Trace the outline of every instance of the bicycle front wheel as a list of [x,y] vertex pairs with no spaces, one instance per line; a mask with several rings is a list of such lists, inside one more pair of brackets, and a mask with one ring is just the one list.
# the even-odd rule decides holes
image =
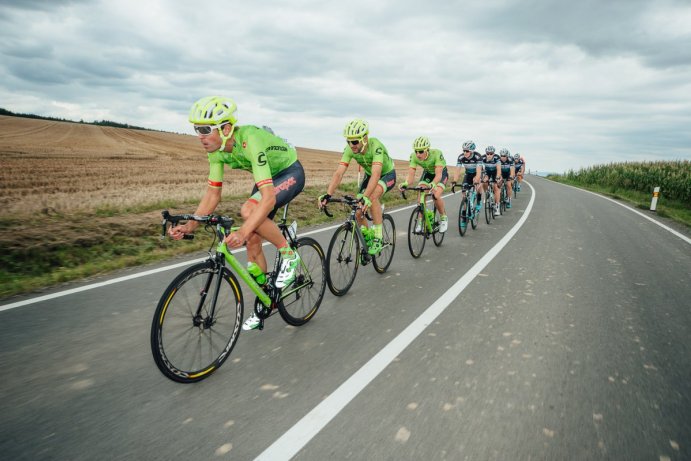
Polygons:
[[308,237],[302,237],[297,240],[296,251],[300,257],[300,264],[296,270],[296,278],[294,282],[282,290],[281,301],[278,305],[279,313],[285,322],[294,326],[301,326],[308,322],[317,311],[323,298],[326,284],[326,268],[324,252],[317,241]]
[[473,198],[468,200],[468,205],[471,218],[470,221],[471,224],[473,229],[476,229],[479,221],[479,212],[476,208],[476,194],[471,197]]
[[408,229],[408,245],[411,255],[415,258],[420,257],[424,248],[426,240],[426,226],[424,212],[420,207],[416,207],[411,214]]
[[441,215],[435,205],[434,210],[434,214],[435,230],[432,235],[434,244],[438,247],[442,244],[445,234],[439,231],[439,223],[441,220]]
[[485,199],[485,216],[487,224],[490,224],[492,219],[493,219],[493,205],[491,200],[488,194]]
[[160,299],[153,318],[151,330],[151,347],[154,360],[160,371],[171,380],[182,383],[193,383],[205,379],[220,367],[230,354],[239,336],[243,315],[243,301],[241,289],[235,276],[226,268],[217,268],[214,262],[209,260],[192,266],[181,273],[167,288]]
[[500,214],[503,215],[506,210],[507,197],[506,192],[506,185],[503,185],[501,191],[500,201],[500,205],[499,210],[500,208]]
[[465,195],[461,200],[459,209],[458,222],[458,227],[460,235],[464,236],[466,232],[469,219],[470,213],[468,205],[469,201]]
[[329,244],[327,255],[327,265],[326,278],[330,291],[336,296],[341,296],[345,295],[353,284],[359,266],[360,242],[353,228],[355,224],[347,222],[339,227],[334,234]]
[[373,258],[373,266],[378,273],[384,273],[390,265],[394,255],[396,238],[395,226],[393,218],[387,214],[383,214],[382,237],[383,249],[378,255]]

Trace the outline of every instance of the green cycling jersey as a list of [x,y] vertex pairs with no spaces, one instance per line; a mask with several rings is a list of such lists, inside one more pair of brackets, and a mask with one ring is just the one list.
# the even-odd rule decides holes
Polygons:
[[372,173],[372,166],[378,163],[382,165],[381,175],[383,176],[394,169],[394,164],[389,156],[387,151],[383,144],[376,138],[369,138],[366,152],[359,154],[353,153],[352,149],[348,145],[344,150],[340,163],[347,166],[353,158],[363,169],[369,177]]
[[252,173],[258,189],[272,184],[272,178],[293,164],[298,159],[296,150],[281,138],[263,129],[249,125],[237,127],[234,132],[235,143],[231,152],[219,151],[208,153],[209,164],[210,168],[208,182],[211,187],[221,187],[224,173],[224,166],[228,164],[231,168],[245,170]]
[[418,166],[422,167],[425,172],[433,174],[435,173],[435,168],[439,166],[446,167],[446,162],[444,158],[443,153],[438,149],[429,149],[429,154],[425,160],[420,160],[415,153],[416,152],[411,153],[410,160],[410,168],[414,169]]

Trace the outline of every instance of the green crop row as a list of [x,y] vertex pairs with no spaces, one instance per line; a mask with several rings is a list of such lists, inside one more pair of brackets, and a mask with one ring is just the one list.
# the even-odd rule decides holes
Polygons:
[[577,171],[571,170],[562,175],[565,180],[586,185],[595,185],[619,189],[627,189],[652,194],[654,187],[661,187],[660,193],[664,197],[684,203],[691,207],[691,162],[687,160],[670,161],[638,162],[614,163],[591,166]]

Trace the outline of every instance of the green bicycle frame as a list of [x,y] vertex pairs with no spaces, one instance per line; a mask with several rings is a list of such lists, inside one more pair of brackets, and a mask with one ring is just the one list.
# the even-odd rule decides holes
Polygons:
[[266,307],[271,307],[272,302],[270,297],[266,293],[257,283],[254,278],[238,260],[234,255],[228,251],[226,244],[224,242],[220,242],[217,246],[216,250],[224,255],[226,261],[255,294]]

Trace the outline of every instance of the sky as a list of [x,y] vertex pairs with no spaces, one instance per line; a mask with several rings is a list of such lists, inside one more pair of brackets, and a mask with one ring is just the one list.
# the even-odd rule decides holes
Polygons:
[[537,0],[317,1],[307,0],[227,1],[151,0],[0,0],[0,106],[10,111],[88,121],[103,119],[161,130],[194,134],[186,118],[193,101],[216,93],[236,100],[240,124],[266,125],[296,146],[339,151],[344,149],[343,126],[354,117],[367,120],[371,136],[380,139],[393,158],[408,159],[413,139],[425,134],[453,165],[464,141],[473,140],[481,152],[488,144],[523,154],[530,170],[557,172],[610,162],[680,159],[691,159],[691,1],[581,0],[577,2]]

